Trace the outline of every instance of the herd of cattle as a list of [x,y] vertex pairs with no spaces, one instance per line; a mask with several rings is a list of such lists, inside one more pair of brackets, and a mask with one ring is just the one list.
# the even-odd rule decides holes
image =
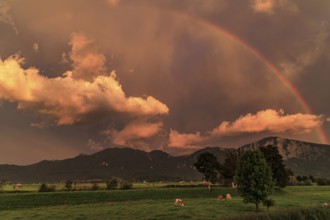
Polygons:
[[[184,206],[184,202],[183,199],[179,198],[176,198],[174,202],[174,206]],[[226,199],[230,199],[232,198],[231,194],[226,194],[226,196],[225,197],[221,195],[220,194],[217,198],[218,201],[224,201]],[[326,208],[327,206],[328,208],[328,203],[323,203],[323,205],[322,206]]]
[[[184,206],[184,203],[183,199],[179,198],[176,198],[174,202],[174,206]],[[218,201],[224,201],[226,199],[230,199],[233,197],[229,194],[225,194],[227,195],[225,197],[221,195],[220,194],[217,198]]]

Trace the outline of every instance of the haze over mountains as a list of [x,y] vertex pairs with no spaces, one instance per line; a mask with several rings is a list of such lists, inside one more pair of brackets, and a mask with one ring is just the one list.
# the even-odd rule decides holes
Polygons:
[[[212,153],[217,156],[220,163],[225,159],[225,148],[214,147],[200,150],[189,155],[179,156],[173,156],[161,151],[153,151],[148,153],[143,151],[126,148],[109,148],[91,155],[80,155],[70,159],[51,161],[43,161],[30,165],[25,166],[9,165],[0,165],[0,178],[3,180],[25,182],[41,182],[45,181],[50,182],[61,181],[69,179],[74,180],[83,180],[108,179],[112,177],[117,177],[132,180],[164,181],[177,180],[199,180],[203,177],[194,169],[193,165],[198,155],[203,152],[207,151]],[[276,145],[284,159],[285,165],[293,171],[295,175],[312,175],[316,177],[330,177],[330,173],[328,169],[330,166],[330,146],[276,137],[269,137],[259,141],[242,146],[244,148],[256,148],[261,146]]]

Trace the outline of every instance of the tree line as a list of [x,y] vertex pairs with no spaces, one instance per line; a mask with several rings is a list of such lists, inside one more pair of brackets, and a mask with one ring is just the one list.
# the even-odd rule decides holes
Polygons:
[[208,182],[209,190],[211,189],[211,183],[215,183],[221,181],[228,185],[232,185],[237,186],[239,194],[242,196],[245,203],[254,203],[256,206],[256,211],[258,212],[260,203],[262,203],[268,207],[274,204],[274,201],[269,198],[274,188],[274,187],[283,188],[287,186],[290,179],[290,175],[293,175],[292,171],[287,169],[284,164],[283,159],[276,146],[268,145],[270,146],[261,147],[257,149],[228,149],[226,152],[226,158],[222,164],[218,162],[217,157],[208,152],[203,153],[198,156],[194,165],[197,170],[204,175],[204,179]]

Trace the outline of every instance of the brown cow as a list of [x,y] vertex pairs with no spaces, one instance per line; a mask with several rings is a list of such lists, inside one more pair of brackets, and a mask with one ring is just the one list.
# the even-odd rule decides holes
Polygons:
[[221,195],[220,194],[217,198],[218,201],[224,201],[224,197]]
[[174,204],[174,205],[179,206],[184,206],[184,203],[182,199],[180,198],[176,198]]

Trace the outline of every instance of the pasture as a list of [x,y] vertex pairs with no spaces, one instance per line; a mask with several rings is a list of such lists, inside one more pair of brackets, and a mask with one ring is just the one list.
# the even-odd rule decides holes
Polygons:
[[[17,193],[9,192],[0,194],[0,215],[1,219],[220,219],[233,218],[241,216],[255,216],[255,206],[252,204],[244,204],[235,189],[220,187],[213,188],[212,192],[208,192],[206,187],[182,188],[162,188],[158,185],[150,184],[134,185],[132,190],[120,190],[76,191],[70,192],[64,191],[60,191],[49,193],[37,193],[34,185],[29,186],[30,192],[24,193]],[[270,208],[270,213],[278,213],[289,212],[298,208],[312,208],[319,207],[330,215],[330,208],[325,208],[321,207],[324,202],[330,203],[330,186],[298,186],[296,187],[288,187],[283,190],[278,190],[274,192],[271,198],[276,201],[275,206]],[[229,192],[233,198],[222,202],[217,201],[217,196],[220,194],[224,195]],[[174,199],[179,197],[184,200],[185,206],[173,206]],[[266,207],[261,206],[261,211],[260,215],[264,215],[268,213]]]

